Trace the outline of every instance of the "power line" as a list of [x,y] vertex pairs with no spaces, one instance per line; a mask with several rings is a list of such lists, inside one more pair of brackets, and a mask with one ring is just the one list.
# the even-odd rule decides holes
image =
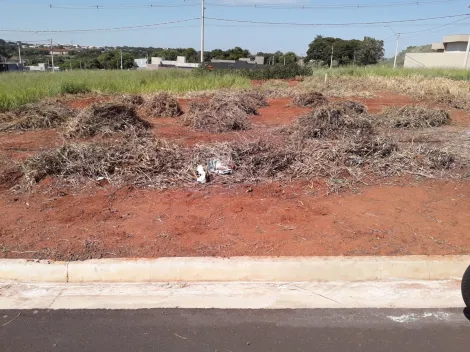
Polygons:
[[276,5],[259,3],[261,4],[238,4],[216,3],[209,2],[207,6],[224,7],[242,7],[260,9],[298,9],[303,10],[316,9],[314,10],[323,9],[353,9],[376,8],[392,7],[415,6],[419,6],[460,1],[462,0],[430,0],[428,1],[413,1],[391,2],[386,3],[382,2],[378,3],[349,4],[330,4],[308,5],[294,5],[282,4]]
[[[232,4],[224,2],[207,2],[205,6],[222,7],[239,7],[257,9],[288,9],[307,10],[312,9],[316,10],[323,9],[354,9],[379,8],[413,6],[422,6],[455,2],[463,0],[435,0],[409,1],[389,2],[361,3],[357,4],[329,4],[307,5],[296,5],[282,4],[276,5],[263,3],[243,4]],[[190,3],[186,1],[182,4],[167,3],[163,4],[130,4],[108,5],[58,5],[50,4],[49,7],[55,9],[82,10],[94,10],[117,9],[139,9],[191,7],[195,7],[200,6],[198,2]]]
[[369,22],[360,22],[338,23],[305,23],[283,22],[277,22],[257,21],[247,20],[227,19],[210,17],[206,17],[206,19],[217,21],[227,22],[246,23],[274,25],[299,26],[343,26],[366,25],[380,25],[396,23],[402,23],[424,21],[437,19],[450,18],[460,17],[465,16],[470,16],[470,14],[464,14],[443,16],[424,18],[411,19],[403,20],[381,21]]
[[142,25],[106,28],[86,29],[82,29],[60,30],[28,30],[6,29],[0,29],[0,32],[8,32],[29,33],[61,33],[84,32],[99,32],[121,30],[128,30],[137,29],[148,28],[170,24],[180,23],[192,21],[201,19],[197,17],[195,18],[172,21]]
[[435,27],[422,30],[408,32],[400,33],[403,34],[412,34],[416,33],[427,32],[437,29],[445,27],[462,21],[470,18],[470,16],[468,16],[446,24]]

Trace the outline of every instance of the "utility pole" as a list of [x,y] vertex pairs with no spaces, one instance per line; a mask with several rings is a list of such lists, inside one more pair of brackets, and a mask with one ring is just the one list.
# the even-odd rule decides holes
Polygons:
[[286,64],[286,59],[284,54],[284,67]]
[[334,46],[332,46],[331,60],[330,63],[330,69],[332,69],[333,65],[333,60],[334,50]]
[[468,57],[469,57],[470,47],[470,37],[469,35],[468,41],[465,57],[463,67],[465,69],[467,69]]
[[394,69],[396,69],[397,65],[397,60],[399,49],[400,33],[397,34],[396,49],[394,61]]
[[204,47],[205,25],[205,2],[206,1],[202,0],[202,8],[201,27],[201,66],[204,65]]
[[52,69],[52,73],[54,73],[55,69],[54,63],[54,59],[53,44],[53,39],[49,40],[51,41],[51,55]]
[[123,69],[123,59],[122,48],[120,51],[120,67],[122,71]]
[[22,63],[21,52],[21,42],[18,42],[18,46],[19,58],[20,64]]
[[400,33],[395,32],[390,26],[386,25],[385,27],[389,28],[396,36],[396,49],[394,61],[394,65],[393,68],[395,69],[397,65],[397,60],[399,48],[400,34]]
[[[468,44],[467,42],[467,47],[465,56],[463,68],[466,69],[467,69],[468,57],[469,57],[470,47],[470,37],[469,35]],[[470,6],[467,7],[470,8]]]

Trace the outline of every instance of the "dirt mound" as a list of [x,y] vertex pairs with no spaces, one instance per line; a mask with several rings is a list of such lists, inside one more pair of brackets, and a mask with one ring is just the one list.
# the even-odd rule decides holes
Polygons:
[[387,107],[379,116],[381,121],[379,122],[387,125],[393,128],[418,129],[432,127],[437,127],[451,123],[451,118],[448,112],[444,110],[428,108],[421,106],[405,106],[401,107]]
[[145,103],[143,107],[143,111],[150,117],[175,117],[180,116],[183,112],[176,98],[170,94],[166,92],[162,92],[157,94],[153,96]]
[[0,123],[4,122],[0,127],[0,131],[13,130],[26,130],[46,128],[54,128],[64,124],[76,115],[75,111],[58,102],[50,100],[37,103],[24,105],[18,109],[8,113],[4,113],[0,121]]
[[218,133],[250,129],[251,125],[246,111],[235,102],[226,100],[207,101],[192,101],[188,106],[187,113],[183,115],[183,123],[195,129],[209,132]]
[[136,134],[141,135],[152,125],[138,116],[133,106],[123,104],[105,103],[91,106],[83,111],[74,119],[70,122],[66,128],[65,135],[70,138],[77,137],[92,137],[96,135],[101,135],[105,136],[117,133]]
[[327,99],[322,93],[313,91],[314,92],[299,93],[294,96],[293,101],[294,104],[301,107],[311,107],[313,108],[324,105],[328,103]]
[[293,126],[291,131],[295,139],[328,138],[336,139],[361,135],[373,134],[373,129],[371,121],[366,114],[358,113],[353,109],[346,108],[346,105],[337,106],[333,105],[327,105],[319,107],[307,116],[300,117],[295,125]]

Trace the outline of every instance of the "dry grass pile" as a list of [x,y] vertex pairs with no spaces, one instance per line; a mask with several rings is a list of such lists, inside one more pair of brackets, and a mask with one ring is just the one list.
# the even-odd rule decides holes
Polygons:
[[252,115],[258,115],[258,109],[269,105],[263,93],[257,90],[248,90],[250,91],[238,92],[222,92],[214,95],[211,101],[212,105],[218,109],[223,109],[224,106],[231,106],[235,105],[242,110],[247,114]]
[[151,127],[150,123],[142,119],[138,116],[134,107],[129,105],[111,103],[95,104],[82,111],[75,119],[71,120],[66,128],[65,135],[70,138],[77,137],[92,137],[97,135],[108,136],[117,133],[133,134],[142,135],[145,131]]
[[460,164],[459,158],[438,148],[430,148],[422,144],[400,144],[389,137],[379,136],[363,136],[352,139],[332,140],[307,140],[301,144],[277,145],[267,141],[221,143],[191,147],[185,147],[165,141],[147,137],[141,138],[127,138],[121,143],[116,141],[92,144],[86,143],[70,143],[54,151],[43,152],[23,163],[23,186],[30,186],[50,175],[66,179],[69,183],[78,185],[89,179],[105,178],[114,184],[132,184],[140,186],[161,188],[194,184],[196,179],[195,172],[197,165],[206,165],[212,160],[229,160],[233,167],[233,175],[216,176],[211,182],[231,183],[252,182],[271,180],[289,180],[303,178],[326,179],[333,190],[358,183],[363,183],[371,176],[387,177],[408,174],[430,177],[453,175],[449,172]]
[[357,101],[351,100],[344,100],[342,101],[337,101],[330,104],[331,107],[338,109],[346,113],[364,114],[368,114],[368,110],[366,106],[362,103]]
[[357,105],[353,102],[342,102],[329,105],[321,106],[308,115],[299,118],[292,128],[291,131],[295,140],[326,138],[334,139],[347,138],[351,139],[356,136],[373,134],[374,132],[372,124],[368,114],[363,110],[357,109]]
[[387,107],[379,116],[380,120],[379,122],[394,128],[417,129],[432,127],[437,127],[451,123],[451,118],[448,112],[444,110],[428,108],[421,106],[404,106],[402,107]]
[[125,95],[119,98],[115,99],[117,103],[118,103],[135,106],[136,107],[138,107],[142,106],[145,102],[145,101],[142,95],[134,94],[130,94],[132,95]]
[[216,133],[220,133],[232,131],[246,130],[251,128],[251,123],[246,112],[247,107],[243,108],[243,107],[238,100],[229,98],[215,98],[210,101],[193,101],[189,103],[187,113],[183,115],[183,123],[186,125],[198,130]]
[[121,143],[73,143],[67,144],[54,151],[45,152],[23,163],[23,170],[27,184],[34,184],[49,175],[57,176],[67,179],[72,182],[78,183],[87,178],[95,179],[99,177],[103,177],[116,184],[127,183],[141,185],[154,185],[158,186],[176,184],[182,181],[181,177],[185,175],[184,169],[190,167],[186,164],[182,148],[176,145],[170,144],[163,140],[144,138],[130,138]]
[[328,101],[327,99],[322,93],[313,91],[312,92],[298,93],[294,96],[293,101],[294,104],[301,107],[308,107],[315,108],[323,105],[327,105]]
[[24,105],[18,109],[8,113],[5,113],[0,122],[2,124],[0,127],[0,131],[13,130],[26,130],[58,127],[66,123],[70,119],[77,115],[75,111],[58,102],[50,100],[37,103]]
[[162,92],[153,96],[145,103],[143,107],[143,111],[150,117],[176,117],[182,115],[183,112],[178,101],[175,97],[170,94],[166,92]]

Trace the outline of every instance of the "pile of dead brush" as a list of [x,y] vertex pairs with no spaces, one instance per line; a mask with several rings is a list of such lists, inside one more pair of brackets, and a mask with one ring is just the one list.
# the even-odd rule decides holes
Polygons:
[[166,92],[161,92],[149,98],[147,102],[143,106],[142,110],[147,116],[152,117],[176,117],[182,115],[183,112],[178,101],[175,97],[170,94]]
[[308,107],[315,108],[324,105],[328,104],[328,100],[322,93],[313,91],[311,92],[307,92],[299,93],[295,94],[293,100],[293,104],[302,107]]
[[448,112],[444,110],[428,108],[423,106],[405,106],[401,107],[387,107],[379,116],[379,124],[384,124],[393,128],[414,129],[418,129],[432,127],[437,127],[451,123],[451,118]]
[[29,104],[27,104],[13,111],[2,114],[0,122],[0,131],[15,130],[27,130],[58,127],[64,124],[76,115],[76,111],[58,102],[51,100]]
[[22,169],[24,174],[23,185],[31,186],[48,176],[54,176],[67,179],[70,184],[79,184],[89,179],[105,178],[113,184],[131,184],[140,186],[160,188],[193,184],[196,182],[195,170],[198,165],[207,166],[211,160],[229,161],[234,174],[215,177],[212,181],[226,183],[256,182],[269,180],[316,179],[326,179],[331,181],[334,188],[363,181],[372,175],[382,177],[396,176],[404,174],[414,174],[426,177],[434,177],[455,168],[459,161],[457,157],[437,148],[432,148],[416,144],[399,144],[389,137],[379,136],[363,136],[352,139],[332,140],[307,140],[301,144],[292,143],[283,145],[275,144],[266,140],[224,143],[191,147],[185,147],[162,140],[148,137],[138,138],[134,136],[120,141],[111,141],[95,143],[73,143],[67,144],[56,150],[43,152],[24,162]]
[[121,97],[119,97],[115,99],[116,103],[124,104],[133,106],[138,107],[142,106],[145,102],[145,100],[143,96],[135,94],[128,94],[130,95],[125,95]]
[[258,109],[269,105],[263,93],[257,90],[247,90],[249,91],[235,92],[221,92],[214,95],[211,102],[215,106],[219,109],[223,108],[224,105],[231,106],[235,105],[242,110],[247,114],[252,115],[258,115],[259,112]]
[[337,102],[319,107],[309,114],[305,116],[300,117],[291,129],[292,136],[295,140],[312,139],[327,138],[331,139],[352,138],[357,136],[374,134],[374,132],[371,120],[366,108],[362,104],[352,101],[346,101],[342,102]]
[[251,128],[251,123],[245,111],[237,105],[232,103],[224,103],[220,104],[209,101],[193,101],[189,103],[187,112],[182,117],[183,124],[192,128],[203,131],[215,133],[220,133],[234,131],[246,130]]
[[142,135],[152,126],[149,122],[142,119],[138,116],[134,107],[130,105],[110,103],[95,104],[84,110],[74,119],[70,121],[65,130],[65,135],[70,138],[92,137],[98,135],[107,136],[118,133]]

